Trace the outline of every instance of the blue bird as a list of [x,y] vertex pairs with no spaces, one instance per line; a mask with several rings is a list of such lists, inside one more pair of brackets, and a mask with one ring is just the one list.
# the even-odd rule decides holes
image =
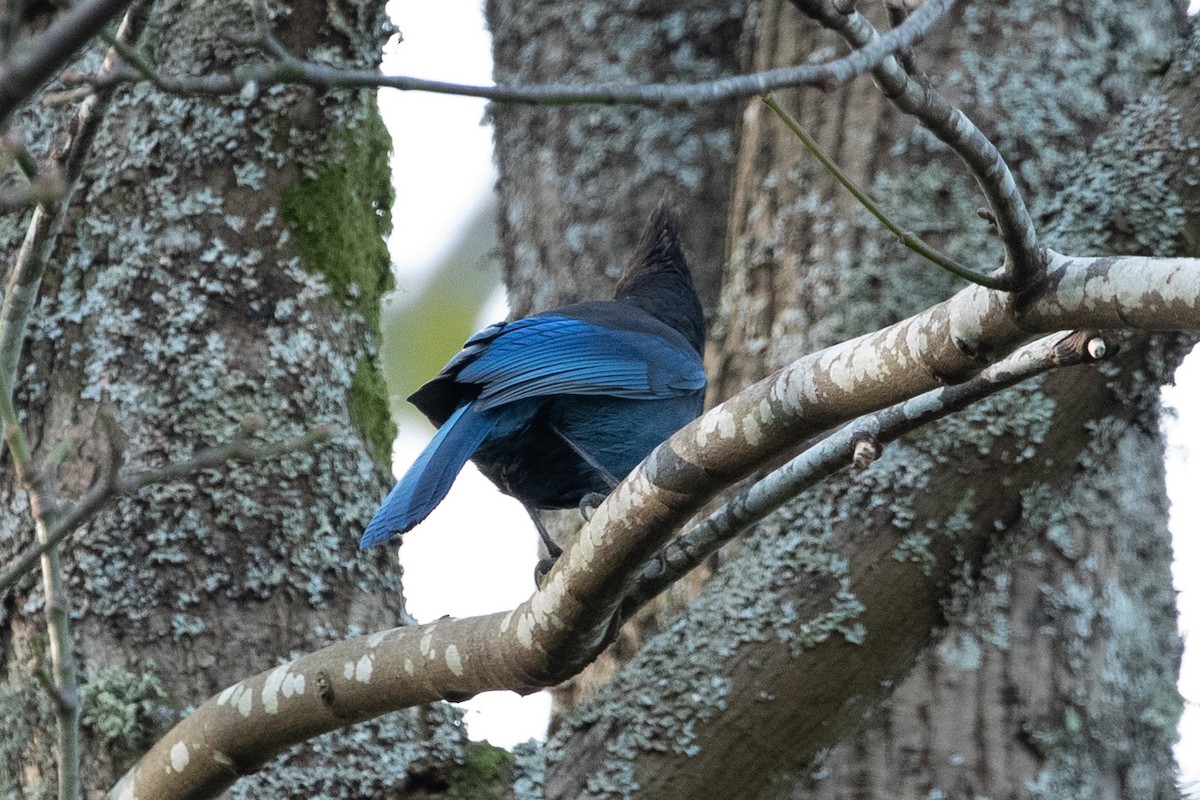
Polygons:
[[468,458],[504,492],[518,499],[527,508],[553,559],[561,551],[546,532],[537,511],[575,507],[607,493],[660,443],[702,412],[706,382],[702,361],[704,317],[679,240],[675,216],[661,204],[652,216],[635,253],[617,285],[613,300],[572,304],[509,322],[496,323],[473,335],[437,375],[407,399],[439,427],[436,435],[387,497],[361,537],[361,548],[377,545],[418,525],[442,500]]

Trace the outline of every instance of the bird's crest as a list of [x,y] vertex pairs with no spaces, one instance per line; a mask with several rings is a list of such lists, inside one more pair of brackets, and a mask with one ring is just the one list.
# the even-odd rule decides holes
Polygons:
[[686,277],[689,288],[691,284],[690,272],[679,238],[676,215],[664,199],[653,211],[634,253],[627,264],[615,290],[615,299],[623,299],[638,294],[639,289],[645,288],[648,278],[661,273],[672,273]]
[[703,353],[704,337],[703,312],[695,292],[690,270],[679,238],[676,216],[664,198],[653,211],[637,247],[616,287],[614,298],[637,305],[683,334],[697,352]]

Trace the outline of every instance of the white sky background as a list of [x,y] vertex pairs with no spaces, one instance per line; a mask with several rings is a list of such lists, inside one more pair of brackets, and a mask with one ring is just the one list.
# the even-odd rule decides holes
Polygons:
[[[389,242],[399,296],[417,292],[491,191],[495,180],[490,127],[482,125],[485,100],[386,90],[379,95],[380,110],[394,139],[393,172],[397,200],[393,210],[396,232]],[[531,595],[538,537],[521,504],[501,493],[468,462],[447,497],[422,524],[405,535],[400,552],[407,609],[421,623],[447,615],[462,617],[512,609]],[[436,3],[394,0],[387,7],[405,40],[385,50],[383,72],[475,84],[492,83],[490,38],[484,27],[479,0],[442,0]],[[546,692],[523,698],[511,692],[490,692],[463,703],[469,735],[506,748],[530,738],[544,739],[551,704]],[[433,434],[430,424],[401,421],[393,456],[394,472],[402,475]],[[478,328],[504,318],[508,309],[501,291],[482,313]]]
[[[483,125],[484,100],[387,90],[380,92],[380,108],[396,143],[393,166],[397,197],[394,213],[398,232],[389,242],[400,296],[419,287],[491,189],[495,178],[491,155],[491,130]],[[520,504],[501,494],[468,463],[448,497],[423,524],[406,534],[401,552],[408,611],[423,623],[445,615],[460,617],[510,609],[529,596],[536,559],[536,534]],[[1200,636],[1200,510],[1200,352],[1194,353],[1177,373],[1177,386],[1165,389],[1164,398],[1177,412],[1168,422],[1167,488],[1172,501],[1171,525],[1176,555],[1175,584],[1179,592],[1180,628],[1189,645]],[[383,72],[477,84],[491,84],[490,40],[483,24],[479,0],[443,0],[437,3],[391,0],[388,11],[405,39],[385,52]],[[484,694],[464,704],[470,737],[507,747],[532,737],[543,739],[550,701],[545,692],[522,699],[509,691]],[[1195,645],[1185,650],[1180,686],[1187,703],[1177,753],[1183,766],[1182,785],[1200,787],[1200,653]],[[432,434],[429,425],[402,424],[394,452],[395,472],[402,475]],[[481,316],[479,327],[505,317],[507,307],[499,294]]]

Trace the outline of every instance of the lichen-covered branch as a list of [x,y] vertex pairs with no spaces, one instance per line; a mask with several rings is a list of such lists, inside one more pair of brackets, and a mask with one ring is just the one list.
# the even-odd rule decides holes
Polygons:
[[[844,57],[818,64],[806,64],[692,83],[666,83],[627,85],[603,84],[584,85],[564,84],[497,86],[468,85],[402,76],[385,76],[374,70],[345,69],[296,58],[282,58],[265,63],[243,66],[228,73],[199,75],[170,75],[159,72],[150,73],[153,85],[166,92],[180,94],[228,95],[277,84],[301,84],[321,89],[344,88],[385,88],[487,98],[495,102],[539,105],[618,104],[652,106],[689,106],[754,96],[786,87],[814,87],[826,90],[866,73],[892,54],[918,42],[944,15],[956,0],[929,0],[899,26]],[[77,78],[82,81],[102,85],[147,80],[146,61],[139,56],[132,60],[133,65],[118,69],[101,78]]]
[[[42,581],[50,659],[50,687],[58,730],[57,751],[58,800],[76,800],[80,795],[80,702],[77,667],[70,629],[70,604],[66,592],[58,549],[47,544],[47,530],[57,516],[56,502],[52,488],[44,471],[26,461],[14,458],[18,479],[28,494],[38,542],[44,546],[41,555]],[[16,429],[5,421],[6,433]],[[10,446],[10,451],[16,452],[19,448]]]
[[876,332],[807,356],[708,412],[660,446],[604,501],[531,598],[510,612],[390,630],[333,645],[241,682],[210,699],[157,743],[112,792],[113,798],[200,798],[213,796],[287,746],[323,732],[402,707],[443,699],[459,700],[489,689],[526,691],[558,682],[582,668],[606,643],[616,611],[649,560],[711,495],[816,432],[977,373],[988,359],[1002,356],[1032,334],[1071,326],[1085,328],[1200,329],[1200,259],[1078,258],[1046,253],[1046,278],[1018,302],[1010,294],[973,287],[922,313]]
[[[907,71],[899,59],[893,56],[881,60],[872,72],[886,96],[901,110],[913,116],[958,154],[971,170],[988,201],[1005,253],[1008,288],[1022,288],[1034,279],[1037,267],[1037,238],[1033,223],[1011,171],[996,147],[963,112],[938,92],[918,80]],[[856,48],[868,47],[881,36],[879,32],[859,11],[843,12],[842,5],[832,0],[793,0],[794,5],[824,26],[838,33]]]
[[847,467],[864,469],[881,455],[883,446],[918,428],[956,412],[984,398],[1051,369],[1099,360],[1111,351],[1100,336],[1087,332],[1053,334],[1020,348],[967,381],[935,389],[880,411],[855,419],[735,495],[669,543],[645,569],[635,589],[627,597],[621,614],[625,619],[724,545],[799,493]]
[[[0,314],[0,403],[10,407],[19,359],[24,345],[27,320],[36,300],[47,256],[53,246],[65,210],[82,172],[82,168],[113,92],[112,88],[100,88],[86,96],[77,113],[74,130],[55,166],[65,182],[64,190],[52,198],[45,198],[36,208],[20,250],[8,273]],[[136,40],[144,23],[147,4],[141,3],[124,19],[115,40],[126,43]],[[116,65],[116,53],[110,50],[101,67],[99,76],[109,74]],[[87,7],[98,15],[108,6],[94,2],[76,6],[69,16]],[[48,36],[65,20],[61,18],[43,36]],[[0,69],[0,85],[4,85],[4,74]],[[31,93],[40,87],[40,83],[29,89]],[[77,20],[80,30],[85,23]],[[94,17],[82,17],[86,22]],[[0,119],[4,113],[0,104]]]

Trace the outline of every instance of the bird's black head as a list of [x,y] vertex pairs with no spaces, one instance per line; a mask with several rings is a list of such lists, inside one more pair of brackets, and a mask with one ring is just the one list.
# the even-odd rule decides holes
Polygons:
[[638,245],[615,289],[615,299],[638,306],[683,334],[697,352],[703,354],[705,334],[703,312],[694,288],[690,271],[679,239],[675,214],[662,202],[654,211]]

